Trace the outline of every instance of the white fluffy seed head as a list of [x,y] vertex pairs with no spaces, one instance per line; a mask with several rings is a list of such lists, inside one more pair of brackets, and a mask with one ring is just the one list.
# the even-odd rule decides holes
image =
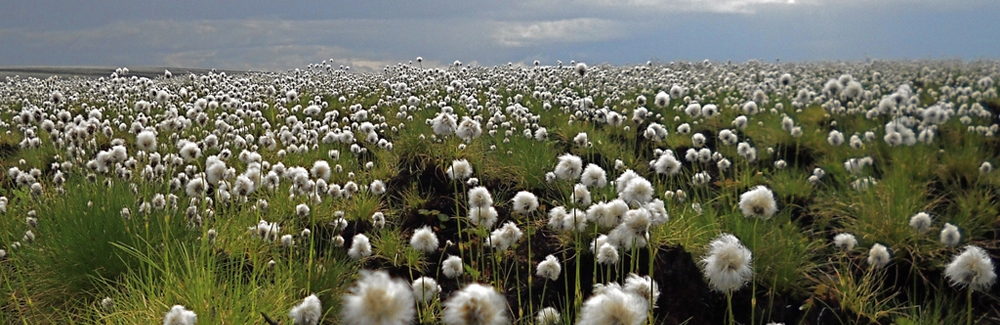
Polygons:
[[539,262],[536,268],[536,274],[540,277],[545,278],[551,280],[556,280],[561,272],[561,266],[558,259],[554,256],[550,254],[541,262]]
[[613,245],[609,243],[605,242],[606,243],[600,244],[597,255],[598,263],[605,265],[616,265],[619,259],[619,254],[617,248]]
[[454,160],[451,167],[446,171],[447,175],[453,180],[464,180],[472,176],[473,170],[471,164],[467,160],[463,159],[461,160]]
[[422,277],[413,281],[411,288],[416,301],[422,303],[427,303],[436,298],[441,289],[437,282],[432,278],[426,277]]
[[928,213],[924,212],[919,212],[910,218],[909,223],[910,227],[920,232],[928,230],[931,225],[932,221],[931,217]]
[[432,253],[438,249],[439,241],[436,235],[430,227],[431,226],[425,226],[415,231],[410,241],[410,245],[416,250],[427,253]]
[[444,304],[444,311],[442,317],[443,323],[449,325],[497,325],[508,324],[507,308],[506,299],[492,287],[479,284],[473,282],[452,295]]
[[952,247],[957,246],[961,239],[961,235],[957,227],[947,222],[942,229],[940,235],[940,240],[945,246]]
[[852,250],[857,245],[857,241],[854,235],[849,233],[839,233],[834,238],[834,245],[839,249],[848,251]]
[[996,281],[996,275],[993,263],[988,253],[980,247],[970,245],[965,247],[964,251],[960,254],[955,256],[945,269],[945,274],[952,286],[961,288],[967,286],[972,290],[977,291],[984,291],[989,289]]
[[393,279],[384,271],[361,271],[361,277],[345,296],[341,312],[342,319],[345,324],[360,325],[376,324],[385,325],[402,325],[412,323],[415,316],[415,300],[410,285],[400,279]]
[[595,164],[591,163],[584,169],[580,177],[580,182],[586,186],[589,187],[603,188],[607,184],[606,173],[601,167]]
[[472,223],[477,226],[482,228],[489,229],[495,224],[498,218],[498,213],[494,207],[490,206],[484,208],[469,208],[469,218]]
[[868,264],[876,268],[881,268],[887,265],[890,261],[891,256],[887,248],[881,244],[877,243],[873,245],[869,251],[869,255],[867,259]]
[[463,262],[459,256],[450,256],[442,262],[442,273],[447,277],[452,279],[462,275],[464,270]]
[[644,323],[647,316],[648,304],[646,300],[636,294],[623,290],[619,284],[608,284],[594,290],[595,294],[586,300],[581,309],[579,318],[576,324],[583,325],[624,324],[632,325],[636,325]]
[[583,170],[582,159],[578,156],[567,153],[558,157],[558,162],[554,171],[555,175],[560,179],[571,181],[579,178]]
[[770,219],[777,211],[777,205],[773,195],[772,191],[765,186],[758,186],[740,196],[739,206],[745,217],[755,217],[763,219]]
[[180,305],[174,305],[166,315],[165,314],[163,325],[192,325],[196,324],[197,320],[197,315],[193,311],[187,310],[184,306]]
[[526,191],[521,191],[516,194],[512,200],[513,206],[513,210],[521,214],[526,214],[530,213],[534,211],[538,208],[539,204],[537,197],[533,193]]
[[319,298],[314,294],[313,294],[305,298],[302,302],[291,309],[289,315],[292,318],[295,325],[317,325],[322,316],[322,307]]
[[626,280],[624,287],[626,291],[633,293],[645,299],[655,307],[660,294],[657,282],[653,280],[650,276],[640,276],[634,273],[631,273]]
[[558,324],[561,319],[561,315],[558,310],[552,307],[545,307],[537,312],[535,318],[536,324],[541,325],[553,325]]
[[469,209],[485,208],[489,207],[493,205],[493,201],[492,197],[487,188],[482,186],[478,186],[473,188],[468,191],[468,205]]
[[353,237],[351,246],[348,252],[349,257],[353,259],[361,259],[370,256],[372,252],[372,248],[368,237],[363,234],[358,234]]
[[752,254],[736,237],[730,234],[722,234],[710,243],[709,254],[700,261],[704,267],[703,272],[713,290],[721,292],[731,292],[739,289],[748,281],[753,273],[751,268]]

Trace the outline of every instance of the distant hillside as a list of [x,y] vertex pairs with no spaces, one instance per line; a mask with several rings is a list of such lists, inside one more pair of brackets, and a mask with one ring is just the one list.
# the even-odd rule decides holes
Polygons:
[[[15,66],[13,67],[0,67],[0,79],[17,76],[24,78],[31,77],[43,79],[54,76],[65,78],[79,77],[86,78],[90,78],[109,77],[118,67],[91,67],[69,66],[62,67],[36,66]],[[135,76],[151,78],[159,77],[163,76],[165,70],[169,70],[176,77],[182,76],[189,73],[200,74],[207,74],[213,69],[189,68],[153,67],[128,67],[129,71],[129,76]],[[228,74],[238,74],[243,73],[246,71],[223,70],[216,70],[216,72],[225,72]]]

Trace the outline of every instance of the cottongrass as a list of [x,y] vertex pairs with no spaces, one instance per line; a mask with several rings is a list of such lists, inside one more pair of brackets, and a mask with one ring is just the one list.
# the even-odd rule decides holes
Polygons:
[[977,246],[970,245],[965,247],[964,251],[960,254],[955,256],[945,269],[945,274],[951,285],[960,288],[968,286],[970,290],[977,291],[985,291],[991,287],[996,281],[996,275],[992,261],[988,253],[983,249]]
[[911,217],[909,222],[909,226],[919,232],[923,232],[929,229],[932,222],[930,215],[925,212],[920,212]]
[[994,266],[987,252],[980,247],[968,245],[962,253],[954,257],[951,263],[949,263],[944,272],[951,285],[959,288],[963,287],[967,287],[966,324],[973,325],[972,298],[973,291],[986,291],[995,283],[996,277]]
[[536,210],[539,206],[539,202],[537,198],[533,193],[526,191],[520,191],[512,198],[513,207],[512,207],[514,211],[523,215],[530,213]]
[[462,289],[454,293],[444,304],[444,311],[442,317],[443,323],[449,325],[502,325],[510,323],[507,314],[507,304],[505,298],[492,287],[476,283],[467,285]]
[[840,233],[835,236],[833,240],[834,242],[834,246],[842,250],[848,251],[853,250],[856,245],[857,245],[857,241],[854,235],[849,233]]
[[291,309],[289,315],[292,319],[295,325],[317,325],[322,317],[322,308],[320,300],[314,293],[309,296],[304,298],[302,302]]
[[535,318],[536,324],[541,325],[555,325],[560,321],[561,315],[558,310],[552,307],[545,307],[537,312]]
[[603,325],[607,324],[636,325],[644,323],[647,317],[648,301],[637,294],[624,290],[619,284],[613,283],[606,285],[595,285],[594,294],[585,301],[581,309],[579,318],[575,324],[580,325]]
[[393,279],[384,271],[361,271],[361,277],[356,284],[344,297],[344,303],[341,313],[342,319],[346,324],[365,325],[400,325],[412,323],[415,316],[415,308],[414,297],[411,291],[411,286],[400,279]]
[[363,234],[358,234],[353,237],[352,244],[348,252],[349,257],[353,259],[361,259],[370,256],[372,253],[372,249],[369,238]]
[[755,217],[766,220],[772,217],[777,211],[777,205],[772,191],[765,186],[761,185],[754,188],[740,195],[739,207],[745,217]]
[[567,153],[558,157],[558,162],[554,171],[555,175],[560,179],[571,181],[579,178],[583,170],[582,159],[578,156]]
[[583,171],[580,177],[580,183],[588,187],[602,188],[607,185],[606,173],[604,169],[597,165],[590,162]]
[[482,186],[478,186],[473,188],[468,191],[468,205],[469,209],[481,209],[489,207],[493,205],[493,201],[492,197],[487,188]]
[[420,277],[412,282],[411,287],[413,294],[415,300],[420,303],[427,303],[434,299],[441,290],[440,285],[433,278],[427,277]]
[[473,169],[471,165],[467,160],[463,159],[459,160],[454,160],[452,164],[446,172],[450,179],[455,180],[464,180],[470,177],[473,173]]
[[493,231],[490,236],[490,245],[500,251],[505,251],[516,244],[523,236],[523,232],[512,222],[506,222],[503,226]]
[[536,274],[537,276],[551,280],[557,280],[561,271],[561,266],[558,259],[552,255],[547,255],[543,261],[539,262],[536,268]]
[[188,310],[182,305],[174,305],[166,314],[164,318],[163,325],[192,325],[196,324],[197,320],[197,316],[195,312]]
[[462,260],[459,256],[453,256],[450,256],[442,262],[442,271],[446,277],[454,279],[455,278],[462,275],[464,271],[464,268]]
[[887,265],[890,261],[890,254],[887,248],[881,244],[877,243],[873,245],[869,251],[869,255],[867,259],[868,264],[875,268],[881,268]]
[[615,265],[618,261],[620,256],[617,248],[613,245],[609,243],[604,243],[599,246],[597,254],[597,259],[599,264],[606,265]]
[[704,267],[703,272],[713,290],[721,292],[730,293],[739,289],[748,282],[753,273],[751,266],[752,254],[736,237],[730,234],[722,234],[710,243],[708,255],[702,259],[701,263]]
[[950,247],[957,246],[961,239],[961,235],[957,227],[950,223],[946,223],[942,229],[940,233],[940,240],[943,245]]
[[430,227],[431,226],[425,226],[415,231],[410,241],[410,245],[416,250],[427,253],[432,253],[438,249],[439,241],[436,235]]
[[475,225],[487,229],[491,229],[498,219],[498,213],[496,209],[491,206],[483,208],[470,208],[469,213],[469,220]]
[[627,278],[624,286],[624,290],[635,294],[646,299],[653,308],[656,308],[656,303],[661,293],[658,286],[657,282],[653,280],[649,275],[641,276],[632,272]]

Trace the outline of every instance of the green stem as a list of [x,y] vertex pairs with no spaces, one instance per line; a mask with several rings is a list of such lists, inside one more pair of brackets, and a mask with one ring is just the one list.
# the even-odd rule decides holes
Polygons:
[[[751,285],[752,289],[751,294],[751,324],[755,324],[756,300],[756,290],[757,284],[755,280],[757,272],[756,267],[757,261],[756,258],[753,262],[753,270],[754,270],[751,274]],[[753,228],[753,249],[757,251],[757,241],[758,235],[757,230],[757,226],[760,220],[760,219],[755,217]]]
[[732,292],[730,291],[726,293],[727,303],[728,323],[729,325],[733,325],[735,322],[732,305]]
[[455,201],[455,215],[457,227],[458,232],[457,233],[458,240],[455,244],[459,246],[458,247],[460,252],[459,257],[464,259],[464,251],[462,243],[462,228],[461,223],[462,219],[460,213],[458,196],[459,198],[458,186],[457,181],[453,181],[453,186],[455,194],[454,203]]
[[[526,228],[527,238],[527,248],[528,252],[527,256],[527,260],[529,264],[528,276],[527,281],[528,285],[529,309],[529,314],[534,316],[534,305],[530,303],[530,297],[534,297],[532,291],[533,276],[530,270],[530,264],[532,260],[531,243],[531,238],[535,230],[531,226],[532,224],[529,216],[528,223],[525,228]],[[520,289],[518,292],[519,300],[520,303]],[[518,275],[518,281],[520,281],[520,277]]]
[[966,311],[967,319],[966,324],[969,325],[973,324],[972,303],[972,294],[973,290],[971,286],[970,285],[967,291],[967,304]]

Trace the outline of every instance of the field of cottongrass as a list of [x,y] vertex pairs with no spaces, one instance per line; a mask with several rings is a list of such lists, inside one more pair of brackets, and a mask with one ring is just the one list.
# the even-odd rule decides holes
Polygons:
[[283,73],[133,76],[124,68],[98,79],[6,78],[0,91],[0,324],[715,324],[983,324],[1000,322],[1000,301],[994,264],[1000,254],[1000,173],[993,170],[1000,153],[999,61],[860,62],[854,63],[673,62],[626,66],[570,64],[517,66],[422,68],[419,62],[386,67],[381,73],[357,73],[323,63]]

